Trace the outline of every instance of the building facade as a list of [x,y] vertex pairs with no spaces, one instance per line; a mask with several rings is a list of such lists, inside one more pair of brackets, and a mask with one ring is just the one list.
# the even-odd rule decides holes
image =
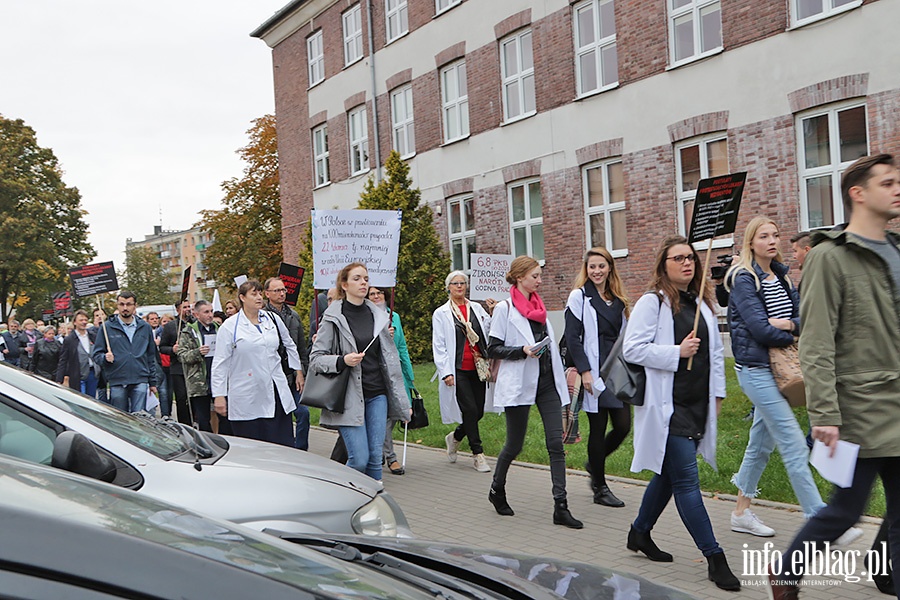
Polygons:
[[738,250],[741,230],[751,217],[764,214],[776,220],[785,239],[796,231],[843,222],[838,177],[849,163],[868,152],[900,153],[900,81],[894,24],[900,22],[900,2],[880,0],[294,0],[252,33],[272,47],[273,56],[285,257],[297,256],[312,208],[354,208],[365,181],[395,148],[410,164],[412,179],[434,211],[436,227],[457,268],[468,268],[470,252],[528,254],[545,261],[543,295],[551,309],[561,310],[585,248],[602,244],[612,251],[632,297],[638,296],[647,282],[655,248],[665,236],[687,232],[697,181],[708,176],[741,171],[749,172],[736,236],[713,243],[717,254]]
[[193,283],[190,287],[188,299],[192,302],[202,299],[210,300],[213,296],[217,283],[213,280],[208,278],[208,269],[204,262],[207,248],[214,242],[211,234],[196,227],[188,230],[176,231],[163,230],[161,226],[154,226],[154,233],[148,235],[141,241],[133,241],[130,237],[126,241],[126,249],[137,247],[148,247],[157,253],[163,268],[169,277],[169,291],[175,293],[182,291],[184,270],[190,266],[192,270]]

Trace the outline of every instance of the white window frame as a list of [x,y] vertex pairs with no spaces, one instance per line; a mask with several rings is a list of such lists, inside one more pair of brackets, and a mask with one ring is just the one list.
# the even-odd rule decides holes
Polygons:
[[319,30],[307,38],[308,76],[309,74],[309,87],[313,87],[325,79],[324,48],[323,31]]
[[[408,17],[408,5],[407,0],[385,0],[384,6],[385,10],[386,27],[385,31],[386,37],[386,45],[401,37],[409,32]],[[393,31],[392,20],[396,24],[397,30]]]
[[[673,0],[667,0],[668,6],[668,20],[670,55],[670,68],[692,62],[711,55],[721,52],[723,48],[722,11],[721,0],[690,0],[683,6],[676,9],[672,8]],[[720,38],[718,46],[705,50],[701,49],[702,36],[700,30],[700,19],[702,11],[718,4]],[[675,35],[675,21],[685,16],[690,14],[693,25],[693,38],[694,46],[692,54],[680,59],[676,59]]]
[[404,159],[415,155],[415,143],[414,120],[412,86],[408,84],[393,91],[390,95],[393,147]]
[[[512,254],[520,255],[515,246],[515,233],[516,229],[524,228],[526,235],[526,254],[536,259],[543,265],[545,256],[545,247],[541,248],[540,259],[535,255],[532,237],[532,227],[539,224],[543,231],[543,191],[540,178],[530,178],[508,184],[507,189],[510,224],[510,250]],[[524,220],[514,221],[513,204],[513,190],[518,187],[524,187],[524,206],[526,215]],[[532,183],[537,183],[542,194],[541,215],[535,216],[531,214],[530,201],[530,187]]]
[[435,16],[447,11],[456,6],[461,4],[462,0],[435,0],[435,9],[436,13]]
[[854,9],[862,6],[862,0],[854,0],[837,6],[835,5],[838,0],[822,0],[823,6],[823,10],[819,13],[803,18],[799,18],[799,4],[803,0],[790,0],[791,19],[792,27],[801,27],[810,23],[816,22]]
[[[535,76],[533,54],[533,46],[527,61],[532,65],[526,69],[521,68],[525,63],[525,52],[523,48],[524,39],[529,38],[529,45],[533,43],[532,29],[526,29],[518,32],[500,41],[501,75],[501,90],[504,118],[504,122],[513,122],[536,114],[536,107]],[[514,46],[517,64],[517,71],[510,74],[506,56],[506,48],[510,45]],[[508,94],[509,88],[515,88],[518,98],[518,105],[514,107],[510,105]],[[532,108],[526,111],[527,99],[528,80],[532,81],[530,97]]]
[[[317,127],[312,130],[312,143],[313,163],[314,171],[313,176],[314,186],[317,188],[330,184],[330,171],[328,141],[327,123]],[[323,176],[320,177],[320,165],[322,169]],[[319,142],[321,139],[321,146]]]
[[349,160],[350,175],[353,176],[363,174],[369,171],[369,158],[367,116],[365,104],[351,110],[348,114],[348,135],[350,155]]
[[[465,60],[459,60],[440,70],[440,79],[442,110],[443,136],[445,144],[469,137],[469,120],[467,86],[467,73]],[[457,92],[456,96],[448,99],[448,90],[445,79],[452,74],[456,81],[455,88]],[[450,138],[448,122],[450,118],[455,118],[459,135]],[[460,82],[464,82],[466,86],[466,92],[464,96],[460,91]]]
[[[676,194],[677,198],[676,209],[679,234],[687,237],[689,233],[690,223],[685,213],[685,204],[694,200],[696,196],[697,190],[683,191],[683,173],[681,161],[681,150],[693,146],[699,146],[700,154],[700,181],[710,177],[709,170],[709,157],[708,148],[711,143],[721,141],[726,141],[726,156],[729,166],[726,170],[726,175],[730,169],[730,158],[727,153],[727,132],[717,132],[688,139],[678,143],[674,146],[676,174]],[[734,243],[732,236],[727,238],[715,238],[711,247],[715,249],[732,247]],[[709,241],[695,242],[695,250],[706,250],[709,246]]]
[[[468,272],[471,268],[467,242],[470,239],[474,240],[476,235],[475,227],[475,223],[468,223],[466,219],[465,203],[470,201],[474,203],[474,196],[470,194],[447,199],[447,211],[448,216],[447,221],[449,244],[449,253],[452,262],[453,260],[453,245],[455,241],[461,242],[462,252],[462,265],[453,264],[452,270],[461,270]],[[454,210],[459,211],[460,225],[460,232],[453,232],[452,227],[452,217]]]
[[363,49],[362,33],[361,10],[361,4],[359,2],[342,14],[343,36],[343,44],[345,63],[346,67],[362,59],[364,54]]
[[[856,101],[830,105],[805,112],[796,116],[797,146],[797,164],[799,172],[800,200],[800,225],[802,230],[813,228],[828,228],[844,222],[845,218],[840,183],[842,173],[854,160],[840,161],[840,132],[838,126],[838,113],[855,108],[863,108],[865,117],[867,155],[870,148],[871,138],[869,128],[868,112],[865,101]],[[808,119],[823,116],[828,115],[830,160],[828,165],[810,168],[805,167],[806,162],[805,147],[803,132],[803,122]],[[830,174],[832,181],[832,207],[835,224],[811,225],[809,218],[809,206],[806,180]]]
[[[617,212],[626,210],[626,202],[624,198],[618,202],[609,202],[611,196],[610,192],[609,171],[610,166],[617,164],[621,165],[623,162],[621,157],[591,163],[582,167],[582,183],[585,217],[585,223],[586,247],[593,247],[591,231],[591,216],[602,215],[604,219],[605,240],[602,246],[608,249],[614,258],[620,258],[628,255],[628,248],[613,249],[613,240],[611,214]],[[601,169],[602,177],[602,191],[604,204],[598,206],[590,206],[590,192],[588,172],[595,169]],[[627,237],[627,212],[626,214],[626,239]]]
[[[576,93],[576,97],[583,97],[618,87],[618,63],[616,67],[616,76],[614,81],[604,85],[603,81],[602,62],[603,52],[616,47],[615,19],[613,19],[613,33],[601,38],[600,6],[604,4],[616,2],[614,0],[588,0],[573,7],[573,21],[575,52]],[[597,83],[597,87],[589,90],[583,88],[584,77],[580,66],[582,57],[592,53],[595,57],[595,76]],[[592,19],[593,35],[593,42],[582,42],[579,25],[579,14],[589,7],[593,12],[594,18]]]

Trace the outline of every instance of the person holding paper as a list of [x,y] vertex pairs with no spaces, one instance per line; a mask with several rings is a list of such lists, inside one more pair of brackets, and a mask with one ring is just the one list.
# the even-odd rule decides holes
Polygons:
[[493,405],[504,409],[507,429],[505,444],[498,457],[488,499],[499,515],[510,516],[515,514],[507,500],[505,487],[509,466],[522,450],[531,407],[536,404],[542,420],[549,457],[554,504],[553,523],[580,530],[584,524],[572,516],[567,503],[565,453],[562,438],[562,406],[570,403],[562,362],[556,343],[534,348],[546,338],[556,339],[543,302],[537,292],[542,282],[541,266],[534,258],[520,255],[512,261],[506,279],[511,285],[509,298],[496,305],[491,318],[488,351],[490,357],[501,360],[494,385]]
[[[183,369],[186,388],[192,415],[198,429],[212,433],[210,406],[213,400],[210,391],[210,381],[213,361],[218,339],[218,326],[213,320],[212,304],[204,300],[198,300],[193,307],[194,322],[184,323],[177,352],[178,357]],[[226,416],[219,416],[219,433],[230,435],[231,429]]]
[[[617,449],[628,434],[631,426],[631,409],[608,391],[599,374],[600,368],[612,349],[624,327],[630,311],[624,289],[612,256],[606,248],[596,247],[587,251],[575,281],[575,289],[570,293],[565,310],[565,337],[568,350],[582,381],[583,399],[582,409],[587,413],[590,426],[588,442],[588,460],[584,466],[591,476],[591,486],[594,496],[594,503],[611,507],[624,507],[624,502],[617,498],[609,488],[605,479],[605,459]],[[607,434],[607,422],[612,419],[612,430]]]
[[887,230],[890,221],[900,216],[900,173],[892,156],[883,154],[860,158],[845,169],[840,183],[844,209],[850,221],[844,230],[814,231],[811,237],[812,248],[804,261],[801,311],[805,322],[799,350],[813,437],[833,450],[841,440],[859,445],[852,482],[848,488],[835,488],[828,504],[807,521],[784,554],[784,563],[771,565],[769,579],[772,596],[777,599],[797,598],[804,559],[853,525],[866,507],[876,476],[881,478],[885,492],[891,556],[900,557],[900,368],[900,236]]

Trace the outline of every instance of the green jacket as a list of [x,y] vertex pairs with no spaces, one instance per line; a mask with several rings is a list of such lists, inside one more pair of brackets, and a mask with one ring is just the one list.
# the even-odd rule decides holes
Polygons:
[[[184,323],[179,341],[179,346],[176,353],[183,368],[188,397],[209,396],[210,390],[207,381],[207,371],[206,362],[199,349],[202,344],[199,325],[196,321],[192,323]],[[213,329],[218,331],[218,323],[212,322]]]
[[[860,445],[859,458],[900,456],[900,322],[889,268],[883,259],[855,237],[842,231],[813,232],[813,246],[804,263],[801,298],[801,318],[803,329],[800,339],[800,361],[805,380],[808,410],[811,424],[815,426],[839,426],[841,439]],[[900,246],[900,236],[889,232],[888,240]]]

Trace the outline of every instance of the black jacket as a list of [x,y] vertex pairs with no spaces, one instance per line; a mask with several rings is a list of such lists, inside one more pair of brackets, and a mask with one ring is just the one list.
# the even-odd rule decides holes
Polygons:
[[[173,349],[178,340],[178,328],[179,320],[176,318],[169,322],[163,327],[158,348],[159,353],[171,356],[170,369],[170,374],[181,376],[184,374],[182,365]],[[184,323],[194,322],[192,318],[181,320],[182,327]]]
[[55,380],[61,345],[56,339],[48,340],[41,338],[36,342],[32,360],[30,366],[30,370],[41,376],[51,380]]
[[[74,330],[67,335],[62,344],[62,348],[60,352],[58,366],[56,372],[56,382],[62,383],[65,377],[69,377],[69,387],[80,391],[81,374],[80,369],[80,364],[78,352],[79,340],[77,333]],[[89,330],[87,332],[90,344],[91,349],[96,338],[96,331],[93,332]]]

